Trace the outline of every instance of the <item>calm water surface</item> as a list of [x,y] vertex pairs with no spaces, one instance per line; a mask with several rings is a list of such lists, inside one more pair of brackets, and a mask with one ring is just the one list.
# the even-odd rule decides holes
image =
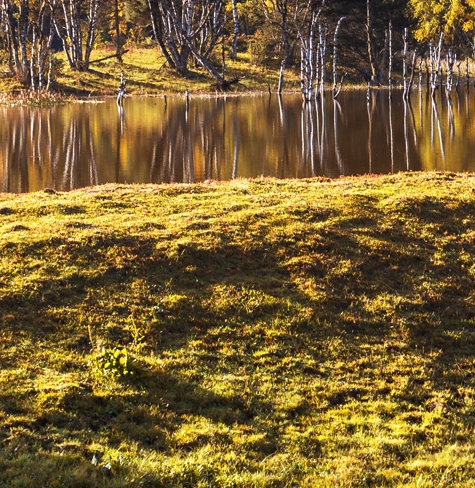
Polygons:
[[336,102],[329,95],[315,103],[302,105],[301,95],[267,96],[190,97],[188,103],[184,97],[160,97],[126,98],[122,114],[113,99],[95,103],[81,103],[49,108],[0,108],[0,191],[17,193],[41,190],[47,187],[62,191],[110,182],[129,183],[194,182],[208,179],[225,180],[241,177],[273,176],[279,178],[297,178],[395,172],[409,170],[475,171],[475,127],[471,116],[475,106],[475,91],[464,88],[452,94],[451,100],[440,92],[434,100],[424,92],[413,91],[410,104],[403,102],[401,92],[394,90],[391,101],[387,91],[373,91],[368,97],[366,91],[343,91]]

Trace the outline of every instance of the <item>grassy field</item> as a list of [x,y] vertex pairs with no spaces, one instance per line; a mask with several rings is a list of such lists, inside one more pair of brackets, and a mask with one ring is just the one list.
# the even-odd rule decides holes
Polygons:
[[192,185],[105,186],[64,193],[0,194],[0,487],[355,487],[359,486],[464,487],[475,486],[475,287],[475,175],[430,173],[328,180],[242,180]]

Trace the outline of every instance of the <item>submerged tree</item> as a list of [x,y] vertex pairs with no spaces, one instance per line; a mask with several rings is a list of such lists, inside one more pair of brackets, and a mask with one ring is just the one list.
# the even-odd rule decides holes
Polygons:
[[[304,101],[309,101],[314,99],[316,95],[316,87],[319,76],[324,80],[324,74],[318,72],[318,63],[316,63],[315,55],[318,54],[318,58],[321,66],[325,66],[324,58],[326,47],[326,35],[323,35],[323,29],[318,25],[318,21],[322,13],[326,0],[322,0],[321,5],[317,7],[313,5],[308,9],[304,9],[304,14],[302,19],[297,28],[301,51],[301,89]],[[319,37],[319,43],[316,48],[315,44],[317,27],[319,27],[320,36]]]

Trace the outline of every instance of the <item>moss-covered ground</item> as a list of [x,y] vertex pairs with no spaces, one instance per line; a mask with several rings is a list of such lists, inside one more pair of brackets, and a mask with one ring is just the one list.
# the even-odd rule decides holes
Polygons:
[[464,487],[475,486],[475,176],[470,174],[428,173],[329,180],[243,180],[192,185],[129,186],[113,185],[61,193],[50,191],[18,195],[0,194],[0,486],[17,487],[353,487],[357,486]]

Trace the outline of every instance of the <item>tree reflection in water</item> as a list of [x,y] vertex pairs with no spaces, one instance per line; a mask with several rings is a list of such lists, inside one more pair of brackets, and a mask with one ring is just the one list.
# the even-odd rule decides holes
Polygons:
[[125,183],[197,182],[209,179],[224,180],[242,177],[270,176],[280,178],[299,178],[395,172],[399,171],[445,169],[453,171],[474,171],[475,163],[471,157],[475,149],[475,131],[470,120],[471,93],[467,87],[452,90],[449,98],[444,90],[438,90],[434,98],[421,86],[404,102],[401,92],[393,88],[390,97],[387,90],[343,91],[336,101],[327,96],[302,104],[300,95],[189,97],[147,97],[127,98],[118,110],[114,99],[93,103],[78,103],[44,109],[36,108],[0,107],[0,191],[23,192],[52,188],[65,191],[75,188],[112,182]]

